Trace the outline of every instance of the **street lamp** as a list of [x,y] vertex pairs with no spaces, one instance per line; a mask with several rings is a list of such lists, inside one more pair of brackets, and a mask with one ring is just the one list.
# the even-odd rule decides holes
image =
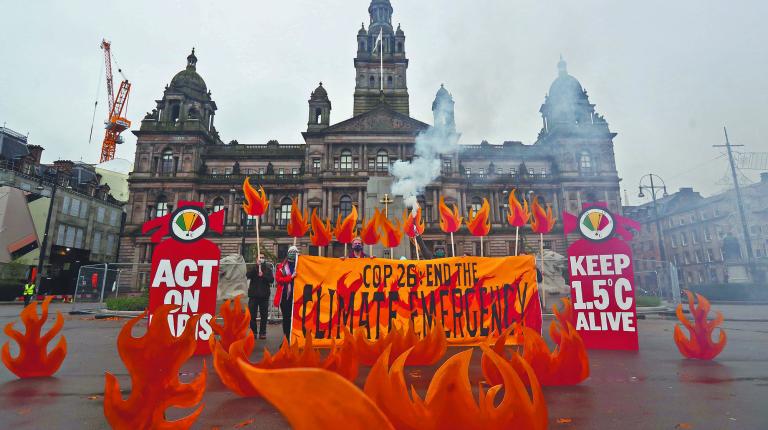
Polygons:
[[247,220],[247,216],[243,210],[238,210],[239,206],[243,203],[244,199],[242,195],[236,194],[235,188],[231,188],[230,191],[234,197],[234,200],[236,204],[235,210],[239,211],[240,217],[240,226],[242,230],[241,239],[241,254],[245,259],[245,251],[246,247],[245,240],[246,242]]
[[[665,248],[658,211],[657,198],[657,190],[663,191],[662,197],[667,197],[668,195],[665,183],[663,179],[657,175],[651,173],[641,177],[639,184],[639,192],[638,197],[642,198],[646,197],[643,191],[650,191],[653,203],[654,216],[657,232],[659,251],[659,255],[662,261],[666,261],[666,255]],[[653,182],[655,178],[656,183]]]

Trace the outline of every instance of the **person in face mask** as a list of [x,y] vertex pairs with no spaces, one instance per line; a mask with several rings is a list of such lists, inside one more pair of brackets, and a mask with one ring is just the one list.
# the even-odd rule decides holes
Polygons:
[[364,258],[369,257],[364,253],[364,249],[362,241],[359,237],[355,237],[352,242],[351,252],[349,253],[348,258]]
[[442,248],[437,248],[434,253],[434,258],[445,258],[445,250]]
[[277,266],[276,271],[275,278],[277,282],[277,291],[275,297],[275,305],[280,307],[282,314],[282,325],[285,338],[290,342],[291,336],[291,325],[293,304],[294,288],[294,281],[296,277],[296,267],[299,255],[299,249],[295,246],[291,246],[288,250],[286,259]]
[[[259,339],[266,339],[266,333],[268,316],[268,303],[271,285],[274,281],[274,277],[272,271],[271,266],[267,264],[263,254],[260,254],[255,265],[245,276],[250,280],[248,291],[249,300],[248,305],[251,318],[250,327],[255,337],[258,334]],[[258,328],[256,323],[257,317],[257,313],[260,317],[260,323]]]

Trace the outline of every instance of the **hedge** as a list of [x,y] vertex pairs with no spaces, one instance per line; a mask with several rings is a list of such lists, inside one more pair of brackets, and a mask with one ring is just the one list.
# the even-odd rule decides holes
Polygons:
[[[768,286],[764,284],[702,284],[683,288],[691,291],[691,292],[700,294],[710,300],[733,301],[768,301]],[[682,294],[683,299],[687,300],[686,294]]]
[[107,299],[106,302],[107,309],[111,310],[126,311],[144,311],[148,306],[148,296],[123,296],[121,297],[112,297]]

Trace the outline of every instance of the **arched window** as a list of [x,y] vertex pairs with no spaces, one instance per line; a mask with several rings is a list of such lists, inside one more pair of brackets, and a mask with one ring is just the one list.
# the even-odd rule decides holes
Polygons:
[[275,217],[277,225],[282,226],[287,225],[290,219],[291,205],[291,198],[286,197],[281,200],[279,207],[277,207]]
[[155,213],[155,217],[161,217],[167,215],[169,212],[169,208],[168,204],[167,199],[163,194],[157,198]]
[[393,80],[392,76],[388,76],[387,79],[387,86],[388,88],[392,88],[393,86]]
[[180,106],[177,102],[176,104],[173,104],[171,111],[171,121],[176,123],[179,119],[180,113]]
[[352,198],[348,195],[344,195],[340,198],[339,211],[342,218],[346,217],[351,213],[352,209]]
[[341,153],[340,162],[340,169],[343,171],[347,171],[352,169],[352,156],[351,151],[347,150],[343,150]]
[[365,41],[360,41],[359,44],[359,51],[362,52],[366,51],[366,45]]
[[591,156],[589,152],[583,150],[579,157],[579,170],[583,172],[591,172],[593,165]]
[[212,213],[220,211],[225,209],[225,202],[223,198],[219,197],[215,199],[214,199],[212,207]]
[[173,174],[174,162],[173,153],[171,149],[167,149],[162,152],[160,167],[160,174],[165,175],[169,175]]
[[322,119],[322,112],[321,108],[316,108],[315,111],[315,124],[320,124]]
[[382,149],[378,151],[376,159],[376,170],[380,172],[384,172],[388,171],[389,162],[388,153],[387,151]]
[[399,53],[403,52],[403,46],[402,42],[398,42],[397,45],[397,52]]
[[370,88],[374,88],[375,86],[375,79],[373,75],[372,74],[369,78],[369,86]]

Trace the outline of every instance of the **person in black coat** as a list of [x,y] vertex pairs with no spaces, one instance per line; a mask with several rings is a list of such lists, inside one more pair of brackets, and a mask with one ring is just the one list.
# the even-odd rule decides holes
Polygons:
[[258,333],[259,339],[266,339],[266,333],[268,317],[269,297],[271,292],[270,288],[275,279],[270,266],[265,261],[264,255],[260,254],[258,258],[257,263],[251,270],[247,272],[246,277],[250,280],[249,285],[248,294],[249,300],[248,305],[251,318],[250,323],[250,327],[255,337],[257,333],[257,327],[256,323],[257,315],[257,311],[260,316],[260,323]]

